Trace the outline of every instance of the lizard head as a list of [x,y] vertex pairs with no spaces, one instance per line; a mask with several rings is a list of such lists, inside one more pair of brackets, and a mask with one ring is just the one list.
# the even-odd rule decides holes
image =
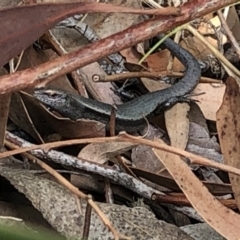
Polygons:
[[67,106],[68,98],[68,93],[65,92],[60,90],[50,89],[37,89],[33,91],[33,96],[37,99],[42,103],[47,106],[53,109],[58,109],[63,107],[63,108]]

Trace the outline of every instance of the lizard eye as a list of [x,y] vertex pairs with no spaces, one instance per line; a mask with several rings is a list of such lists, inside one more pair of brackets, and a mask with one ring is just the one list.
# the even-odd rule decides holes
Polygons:
[[55,98],[59,96],[60,95],[56,93],[52,93],[50,96],[53,98]]
[[60,94],[53,90],[46,90],[45,93],[46,95],[52,98],[56,98],[60,96]]

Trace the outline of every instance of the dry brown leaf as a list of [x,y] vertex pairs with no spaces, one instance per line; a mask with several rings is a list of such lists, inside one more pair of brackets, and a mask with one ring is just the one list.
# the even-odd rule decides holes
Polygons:
[[84,84],[91,94],[95,99],[100,101],[114,105],[115,104],[120,104],[122,103],[120,99],[110,88],[114,87],[112,86],[111,82],[96,82],[92,81],[92,76],[95,74],[105,74],[105,73],[97,63],[92,63],[81,68],[81,72],[83,73],[83,79],[82,79]]
[[170,52],[167,50],[162,50],[162,51],[152,54],[149,56],[148,57],[146,60],[148,66],[152,71],[157,72],[165,71],[167,68],[169,62],[170,56]]
[[[172,190],[173,191],[178,192],[181,190],[180,189],[174,180],[170,177],[161,175],[162,174],[157,174],[150,172],[144,171],[144,170],[132,167],[129,168],[137,175],[137,176],[145,179],[164,187]],[[231,194],[232,192],[231,186],[230,184],[216,183],[212,182],[202,181],[202,182],[208,189],[213,195],[218,195]]]
[[39,105],[39,109],[49,125],[49,126],[62,136],[64,138],[71,139],[76,138],[97,137],[101,137],[105,136],[106,131],[105,130],[105,125],[102,123],[96,121],[90,120],[81,120],[73,121],[67,118],[59,117],[56,115],[52,113],[46,108],[42,105]]
[[148,78],[141,78],[141,80],[145,87],[151,92],[163,89],[169,87],[169,84],[168,84],[161,82],[156,81]]
[[17,70],[23,70],[28,68],[32,68],[42,63],[44,63],[50,60],[49,56],[46,53],[46,51],[40,50],[34,50],[36,49],[32,46],[31,46],[26,49],[25,50],[22,56],[21,61]]
[[[206,188],[192,172],[191,170],[184,161],[183,162],[179,156],[177,160],[175,157],[175,161],[171,161],[159,158],[165,166],[168,171],[172,176],[186,196],[194,208],[203,219],[213,228],[227,239],[236,240],[240,239],[240,231],[239,226],[240,216],[234,212],[225,207],[211,195],[207,188]],[[154,149],[155,154],[158,156],[158,150]]]
[[[101,37],[99,38],[104,38],[112,34],[119,32],[136,23],[139,17],[138,15],[130,14],[123,14],[119,12],[120,13],[101,13],[88,15],[85,21],[83,21],[93,28],[96,33]],[[127,0],[124,1],[120,0],[108,0],[108,3],[114,4],[116,6],[126,7],[134,9],[140,9],[141,7],[140,3],[139,1]]]
[[131,47],[132,48],[123,49],[125,50],[120,51],[121,55],[126,59],[126,62],[131,63],[138,64],[138,63],[142,56],[141,54],[137,52],[135,48]]
[[132,143],[116,142],[107,142],[103,143],[93,143],[89,144],[81,150],[81,151],[78,155],[79,158],[81,158],[101,164],[103,164],[112,158],[125,152],[133,148],[133,147],[137,145]]
[[[223,84],[205,84],[207,83],[201,84],[200,82],[194,90],[194,94],[201,94],[202,95],[194,96],[191,98],[198,101],[197,103],[201,109],[206,119],[214,121],[216,121],[216,113],[222,103],[222,99],[225,91],[225,85]],[[205,93],[203,94],[200,93]]]
[[236,10],[235,6],[232,6],[231,8],[230,6],[229,13],[227,18],[227,22],[229,27],[233,34],[236,39],[237,42],[240,41],[240,33],[239,29],[240,27],[240,23],[237,11]]
[[3,148],[4,144],[5,132],[8,118],[9,108],[11,98],[11,94],[2,94],[4,95],[0,95],[0,151]]
[[[149,68],[153,71],[162,71],[167,69],[167,67],[169,56],[169,51],[165,51],[165,50],[158,53],[150,55],[147,59],[147,63]],[[141,80],[145,87],[151,92],[159,90],[170,87],[170,85],[163,82],[156,81],[148,78],[141,78]],[[159,56],[160,54],[163,58],[159,58]],[[168,55],[166,56],[164,57],[164,55]]]
[[[198,31],[203,35],[207,35],[205,38],[207,41],[208,42],[216,48],[218,48],[218,40],[210,36],[212,35],[216,35],[216,28],[219,27],[221,25],[218,16],[215,16],[210,20],[206,22],[201,22],[200,27],[199,25]],[[209,50],[206,45],[205,47],[203,43],[202,45],[201,41],[196,38],[194,38],[197,44],[198,43],[200,42],[203,50],[206,50],[204,58],[205,57],[206,59],[207,54],[211,54],[210,50]],[[220,39],[224,42],[222,43],[226,43],[226,38],[223,34],[219,33],[219,34],[221,37]],[[210,22],[213,26],[217,27],[214,29],[212,28],[208,22]]]
[[[191,109],[188,116],[190,122],[189,133],[189,137],[187,145],[186,150],[197,155],[204,157],[217,162],[223,163],[223,155],[222,157],[220,146],[215,136],[211,136],[208,127],[206,120],[202,112],[199,107],[196,103],[191,103]],[[203,174],[203,171],[206,171],[207,167],[205,168],[201,168],[199,169]],[[212,169],[210,173],[208,170],[208,179],[213,173]],[[198,164],[197,167],[195,164],[190,166],[192,167],[190,168],[198,168]]]
[[[25,50],[20,63],[18,70],[23,70],[28,68],[32,68],[37,66],[48,61],[57,57],[57,54],[52,51],[51,49],[41,50],[39,49],[36,51],[33,46],[31,46]],[[63,75],[55,80],[55,81],[50,83],[51,87],[60,89],[71,92],[72,93],[76,93],[75,89],[74,91],[70,83],[68,77],[67,79],[66,75]]]
[[[135,167],[143,170],[146,171],[154,173],[158,172],[162,169],[163,165],[158,160],[153,152],[151,147],[144,145],[139,145],[133,149],[132,152],[131,156],[132,162],[134,166]],[[163,134],[157,129],[150,125],[147,133],[145,137],[147,139],[154,139],[154,137],[162,138],[163,136]]]
[[[209,54],[212,54],[211,51],[207,48],[205,44],[203,44],[200,40],[195,37],[190,36],[186,38],[185,38],[178,44],[182,47],[187,50],[191,53],[198,59],[205,60]],[[174,58],[172,70],[178,72],[182,72],[186,69],[184,67],[177,58]]]
[[[84,86],[90,93],[94,98],[100,101],[111,104],[118,104],[122,103],[120,99],[111,89],[113,87],[111,83],[105,83],[92,81],[92,77],[94,74],[107,75],[102,69],[97,62],[95,62],[83,67],[77,71],[80,77],[78,77],[82,80],[77,83],[80,84],[84,84]],[[52,30],[52,33],[67,52],[70,52],[88,44],[88,41],[84,38],[77,32],[72,29],[66,28],[62,29],[57,28]],[[65,87],[60,87],[60,89],[67,90]],[[55,80],[50,86],[54,86]],[[59,87],[58,83],[56,83],[55,86]]]
[[[226,91],[224,95],[223,102],[220,108],[217,113],[217,126],[221,148],[222,152],[224,156],[224,162],[228,165],[235,167],[239,169],[240,167],[240,163],[239,159],[240,155],[240,143],[239,139],[240,131],[240,121],[239,123],[240,115],[240,99],[239,86],[235,80],[235,79],[229,77],[226,83]],[[240,187],[239,189],[240,181],[240,177],[236,175],[229,174],[230,179],[235,198],[239,209],[240,209]]]
[[[35,111],[37,110],[33,107],[27,109],[26,106],[26,102],[24,103],[22,98],[20,94],[18,93],[13,93],[12,96],[10,108],[9,117],[13,123],[14,123],[35,139],[37,141],[41,143],[45,142],[42,139],[35,126],[36,125],[40,124],[39,119],[40,121],[40,116],[38,112]],[[34,117],[36,117],[37,121],[34,125],[30,116],[29,115],[29,111],[34,113]],[[42,124],[39,126],[43,126]],[[43,129],[46,130],[46,128]]]
[[[1,151],[4,145],[5,132],[8,118],[9,111],[9,107],[11,98],[11,94],[2,94],[4,95],[0,95],[0,149]],[[3,68],[1,68],[0,71],[0,76],[3,75],[7,74],[7,71]]]
[[167,131],[170,139],[171,145],[178,148],[183,149],[185,149],[188,140],[189,126],[189,120],[187,116],[190,108],[189,104],[183,103],[179,103],[175,105],[171,108],[171,109],[165,112],[165,119]]
[[[240,40],[239,27],[240,27],[239,18],[235,7],[233,6],[234,7],[230,7],[228,15],[226,21],[229,28],[232,32],[237,41],[239,41]],[[209,20],[214,27],[215,25],[215,29],[211,28],[211,26],[207,22],[201,22],[200,27],[197,29],[201,32],[200,33],[208,35],[213,34],[217,35],[216,34],[216,29],[220,27],[221,27],[221,23],[218,17],[218,16],[213,17],[211,13],[211,17]],[[221,44],[222,44],[226,43],[227,39],[225,35],[220,31],[221,32],[218,32],[220,38]],[[207,39],[211,44],[217,48],[217,40],[212,38],[213,37],[207,37]]]
[[[185,149],[188,140],[189,126],[189,121],[187,117],[188,112],[190,108],[188,104],[184,103],[185,104],[178,103],[170,109],[169,110],[165,112],[165,119],[166,127],[170,141],[172,146],[182,149]],[[158,158],[159,158],[171,161],[175,161],[175,157],[179,157],[178,156],[170,154],[169,153],[165,151],[159,150],[158,153]],[[160,173],[169,175],[167,172],[162,169]]]

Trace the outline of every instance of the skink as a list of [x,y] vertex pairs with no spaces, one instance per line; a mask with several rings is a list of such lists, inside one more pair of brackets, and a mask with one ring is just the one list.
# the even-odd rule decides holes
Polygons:
[[[118,131],[124,130],[128,132],[134,132],[143,129],[146,125],[146,120],[157,108],[160,109],[168,108],[177,103],[182,98],[193,90],[197,84],[201,75],[201,70],[198,62],[190,53],[168,38],[164,41],[163,45],[182,62],[186,69],[184,77],[174,85],[168,88],[143,95],[126,103],[117,106],[115,121],[116,129]],[[107,125],[108,126],[112,110],[112,106],[109,104],[75,95],[60,90],[50,89],[36,89],[33,94],[34,97],[44,104],[62,115],[73,120],[82,119],[89,119],[99,121]],[[160,39],[165,35],[161,34],[157,37]]]

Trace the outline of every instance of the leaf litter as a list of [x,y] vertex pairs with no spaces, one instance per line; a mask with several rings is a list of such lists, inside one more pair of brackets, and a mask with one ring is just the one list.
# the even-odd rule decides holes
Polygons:
[[[223,72],[214,72],[213,68],[209,68],[214,74],[212,83],[200,83],[193,93],[206,93],[192,98],[198,101],[199,108],[186,104],[178,104],[173,108],[165,113],[160,120],[154,120],[163,130],[157,129],[149,139],[159,136],[178,150],[181,156],[166,151],[164,147],[160,150],[153,146],[144,147],[140,140],[132,140],[132,144],[125,142],[93,142],[99,138],[105,136],[104,126],[95,122],[81,120],[74,122],[69,119],[65,119],[36,102],[29,96],[31,89],[21,95],[21,110],[13,98],[10,106],[1,111],[1,116],[10,111],[10,119],[19,127],[29,134],[37,143],[41,143],[52,134],[58,133],[61,139],[85,138],[94,137],[73,148],[60,149],[87,161],[79,163],[83,169],[84,164],[95,164],[96,171],[85,169],[93,179],[95,174],[99,174],[105,178],[100,178],[102,186],[108,184],[103,180],[109,178],[118,184],[131,190],[133,198],[139,196],[151,200],[151,190],[167,199],[168,194],[183,192],[189,207],[181,206],[181,201],[173,194],[173,201],[177,207],[169,206],[168,221],[172,223],[176,216],[172,215],[177,209],[182,222],[184,222],[182,213],[199,220],[204,219],[210,226],[227,239],[239,239],[239,233],[237,228],[238,214],[226,207],[232,204],[229,194],[234,193],[235,200],[232,209],[239,207],[238,172],[234,168],[238,169],[237,111],[238,83],[232,78],[227,80],[225,90],[225,84],[216,85],[214,77],[223,77]],[[1,175],[12,183],[16,189],[23,193],[42,214],[47,221],[59,232],[67,237],[84,235],[83,227],[87,225],[87,217],[80,214],[82,208],[87,209],[84,200],[79,203],[71,194],[57,183],[41,178],[27,170],[17,170],[1,167]],[[5,64],[31,44],[46,31],[65,18],[73,14],[90,12],[88,6],[95,6],[91,11],[99,11],[94,3],[84,3],[30,5],[2,11],[2,19],[8,11],[8,17],[11,21],[11,14],[19,14],[20,21],[15,26],[15,32],[4,33],[10,37],[0,42],[0,47],[5,50],[1,64]],[[44,50],[36,41],[30,52],[26,50],[21,60],[20,68],[23,72],[15,73],[16,77],[26,76],[33,79],[32,83],[17,84],[13,86],[0,83],[1,92],[9,92],[31,86],[36,76],[44,72],[41,63],[54,61],[57,55],[62,55],[62,60],[66,59],[64,55],[79,48],[80,44],[86,44],[78,42],[77,28],[69,35],[65,35],[66,27],[60,30],[58,26],[52,33],[61,32],[51,44],[57,44],[65,50],[61,52],[48,46]],[[160,224],[156,233],[148,227],[144,230],[138,227],[135,233],[132,229],[129,233],[121,230],[130,226],[143,226],[148,224],[143,219],[152,214],[148,211],[144,213],[136,212],[137,219],[124,217],[125,226],[121,228],[122,223],[115,223],[115,217],[109,216],[106,209],[111,205],[98,203],[106,216],[105,227],[99,217],[101,214],[90,216],[91,224],[98,218],[101,231],[97,230],[98,234],[103,231],[102,240],[109,236],[132,235],[133,239],[139,237],[153,237],[161,239],[164,235],[166,239],[174,239],[173,231],[178,234],[178,239],[188,239],[187,235],[161,221],[155,220],[155,224]],[[103,65],[102,60],[87,66],[84,63],[69,69],[74,82],[80,81],[79,85],[73,88],[66,75],[51,83],[50,86],[61,88],[68,91],[86,93],[86,89],[96,99],[114,104],[120,104],[121,98],[113,96],[112,85],[90,83],[92,74],[105,74],[100,70]],[[135,23],[139,23],[139,18],[136,14],[126,17],[121,13],[111,14],[87,15],[86,23],[99,39],[106,37],[119,32]],[[175,60],[171,60],[169,54],[165,55],[162,62],[159,53],[151,55],[144,64],[148,71],[164,71],[183,72],[182,66]],[[181,45],[207,64],[211,53],[195,36],[187,36],[183,35]],[[129,182],[120,180],[121,173],[116,155],[123,155],[136,177],[136,181],[143,189],[135,189]],[[145,45],[136,45],[123,53],[126,61],[136,61],[144,52]],[[180,151],[185,149],[189,151],[217,162],[209,162],[204,169],[203,159],[196,164],[189,164],[194,157]],[[50,18],[47,24],[40,18],[36,23],[36,12],[41,12],[46,20],[47,9],[56,9],[55,17]],[[141,78],[148,91],[155,91],[163,86],[157,83],[153,88],[153,81]],[[117,1],[112,4],[118,4],[129,9],[117,8],[123,11],[141,7],[135,2],[128,1],[123,5]],[[217,121],[217,128],[213,130],[218,134],[220,144],[210,131],[207,120]],[[231,186],[224,178],[218,176],[220,169],[229,169]],[[232,14],[228,20],[229,26],[234,29],[233,21],[239,22],[233,8],[230,9]],[[131,215],[131,209],[117,205],[118,211],[117,215],[122,214]],[[119,70],[115,64],[111,64],[112,58],[103,60],[111,66],[111,70],[115,74]],[[75,49],[71,49],[71,40],[75,33]],[[106,11],[114,11],[118,9],[103,5]],[[159,218],[164,211],[158,201]],[[115,171],[108,167],[110,162],[118,167]],[[107,229],[107,217],[114,227]],[[6,117],[1,117],[2,126],[6,125]],[[26,10],[31,10],[30,18],[26,19]],[[27,32],[23,31],[25,24],[31,25]],[[94,196],[94,192],[99,192],[92,183],[91,188]],[[112,199],[125,203],[114,194]],[[114,215],[115,207],[114,203],[109,211]],[[19,40],[18,44],[13,44],[17,33]],[[113,171],[116,175],[108,176],[107,171]],[[207,40],[216,46],[216,39]],[[213,16],[208,14],[206,21],[212,20]],[[77,12],[76,7],[81,4],[82,10]],[[47,153],[51,147],[58,147],[53,145],[43,150]],[[79,169],[77,162],[70,167]],[[67,164],[62,161],[56,169]],[[71,201],[73,209],[65,206]],[[36,163],[30,163],[31,167],[38,168]],[[75,173],[68,170],[68,178]],[[219,23],[215,17],[211,24]],[[64,216],[68,219],[68,224],[64,224]],[[30,67],[34,67],[37,72],[31,72]],[[206,33],[206,28],[201,27],[202,33]],[[223,162],[233,168],[219,164]],[[67,145],[72,145],[73,141],[69,140]],[[169,71],[169,61],[173,63]],[[90,231],[88,236],[92,237],[93,231]],[[1,133],[2,143],[5,135]],[[8,135],[9,141],[15,139]],[[50,192],[41,192],[42,188]],[[1,78],[6,83],[8,78]],[[82,144],[90,143],[84,148]],[[186,12],[183,6],[183,17]],[[56,208],[51,204],[56,202]],[[4,99],[8,95],[1,95]],[[78,220],[74,226],[74,219]],[[58,76],[67,72],[63,71]],[[52,80],[50,75],[45,75]],[[6,130],[3,126],[2,133]],[[199,3],[204,5],[206,1]],[[124,198],[125,194],[119,194]],[[153,208],[153,202],[149,205]],[[115,231],[116,226],[119,233]],[[124,189],[119,190],[124,193]],[[130,47],[129,42],[126,46]],[[158,68],[161,63],[162,67]]]

